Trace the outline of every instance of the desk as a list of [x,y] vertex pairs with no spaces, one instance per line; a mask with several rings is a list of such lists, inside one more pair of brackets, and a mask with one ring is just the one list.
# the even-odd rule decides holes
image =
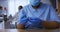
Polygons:
[[56,29],[52,30],[54,29],[50,30],[45,29],[47,30],[41,29],[24,29],[26,30],[20,29],[0,29],[0,32],[60,32],[60,29]]

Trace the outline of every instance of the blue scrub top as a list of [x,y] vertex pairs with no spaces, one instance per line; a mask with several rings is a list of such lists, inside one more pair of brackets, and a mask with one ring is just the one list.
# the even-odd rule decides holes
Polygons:
[[4,11],[2,10],[0,10],[0,15],[2,15]]
[[30,5],[30,4],[26,6],[21,10],[19,16],[20,14],[18,24],[21,24],[25,25],[25,28],[43,28],[42,23],[43,21],[47,20],[51,21],[55,21],[60,22],[58,15],[51,5],[43,4],[36,10]]

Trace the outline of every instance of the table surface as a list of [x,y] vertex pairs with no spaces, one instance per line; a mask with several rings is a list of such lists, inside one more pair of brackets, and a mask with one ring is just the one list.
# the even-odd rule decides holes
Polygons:
[[0,29],[0,32],[60,32],[60,29],[48,29],[50,30],[46,29],[23,29],[25,30],[21,29]]

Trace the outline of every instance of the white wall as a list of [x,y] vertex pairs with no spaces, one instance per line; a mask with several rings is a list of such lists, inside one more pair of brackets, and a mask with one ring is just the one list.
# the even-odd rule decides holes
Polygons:
[[9,13],[8,11],[9,16],[11,13],[13,17],[17,11],[18,13],[18,6],[22,5],[23,6],[27,5],[28,3],[28,1],[26,0],[9,0],[8,3],[9,1],[8,5]]
[[10,15],[14,15],[15,11],[15,7],[14,0],[9,0],[8,3],[9,1],[8,6],[8,17]]

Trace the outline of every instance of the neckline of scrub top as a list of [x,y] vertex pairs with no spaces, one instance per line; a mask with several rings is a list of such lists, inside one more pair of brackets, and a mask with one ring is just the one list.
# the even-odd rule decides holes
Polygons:
[[[42,4],[38,9],[36,12],[33,7],[30,5],[29,6],[29,11],[34,15],[35,15],[36,18],[36,15],[39,19],[40,15],[44,12],[42,10],[44,9],[42,9],[44,4]],[[39,16],[37,16],[38,14]]]
[[41,4],[41,7],[40,5],[38,9],[34,9],[30,3],[29,7],[31,11],[32,8],[34,12],[35,10],[37,12],[42,8],[43,4]]

